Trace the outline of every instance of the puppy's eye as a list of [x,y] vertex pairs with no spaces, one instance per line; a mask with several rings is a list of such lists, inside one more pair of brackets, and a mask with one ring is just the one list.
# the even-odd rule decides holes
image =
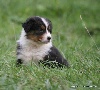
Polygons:
[[47,29],[50,30],[51,28],[49,25]]
[[50,33],[52,33],[52,29],[50,25],[49,25],[47,29]]
[[42,35],[45,31],[46,30],[38,29],[40,30],[36,30],[35,34],[40,35]]
[[41,32],[41,33],[45,31],[41,29],[39,32]]

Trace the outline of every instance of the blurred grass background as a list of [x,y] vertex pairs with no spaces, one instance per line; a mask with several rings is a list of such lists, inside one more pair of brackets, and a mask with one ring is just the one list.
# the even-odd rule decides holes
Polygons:
[[[100,88],[100,35],[100,0],[0,0],[0,90],[99,90]],[[49,68],[43,69],[42,67],[34,66],[36,65],[23,66],[20,68],[16,68],[15,64],[16,58],[16,42],[19,38],[22,27],[21,28],[21,23],[25,21],[25,19],[31,16],[39,16],[48,18],[52,21],[53,25],[53,42],[54,44],[68,60],[72,68],[59,70],[60,69],[47,69]],[[83,88],[83,86],[88,86],[88,85],[92,86],[96,86],[98,87],[88,88],[90,87]],[[85,29],[84,22],[89,31],[89,34],[86,29]],[[80,18],[80,14],[82,16],[83,20],[83,22]],[[79,86],[75,88],[71,86]]]

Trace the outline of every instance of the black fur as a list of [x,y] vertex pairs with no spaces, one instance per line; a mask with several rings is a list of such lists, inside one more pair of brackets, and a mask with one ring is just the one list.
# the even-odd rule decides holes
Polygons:
[[[34,35],[41,35],[44,34],[46,32],[46,30],[44,30],[42,31],[42,29],[41,29],[41,25],[43,25],[46,28],[46,26],[45,26],[44,22],[42,20],[40,17],[31,17],[31,18],[29,18],[26,20],[27,21],[22,24],[23,29],[23,27],[26,33],[33,32]],[[46,19],[47,22],[49,23],[49,27],[48,30],[50,33],[52,32],[52,24],[50,20]],[[41,32],[42,31],[42,32]]]
[[51,47],[50,51],[51,50],[48,55],[47,54],[44,58],[44,61],[40,61],[46,66],[53,67],[61,67],[65,66],[69,67],[69,65],[66,59],[63,58],[63,57],[57,49],[57,48],[53,46],[54,47]]
[[21,65],[23,62],[21,59],[18,59],[16,63],[17,66]]

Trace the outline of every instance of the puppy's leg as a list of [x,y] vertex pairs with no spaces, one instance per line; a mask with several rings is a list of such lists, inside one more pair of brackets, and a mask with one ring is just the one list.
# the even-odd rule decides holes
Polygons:
[[[69,63],[67,61],[61,54],[55,46],[54,46],[52,47],[51,48],[49,54],[44,57],[44,61],[48,61],[46,60],[50,61],[50,63],[46,62],[48,63],[45,63],[45,67],[46,65],[51,67],[54,66],[52,67],[69,67]],[[51,65],[52,65],[52,66],[51,66]]]
[[20,59],[17,59],[16,65],[19,66],[24,62]]
[[16,52],[17,58],[16,65],[18,66],[22,64],[23,63],[22,59],[19,59],[21,54],[20,51],[21,53],[22,48],[19,41],[17,41],[17,51],[16,49],[17,54]]

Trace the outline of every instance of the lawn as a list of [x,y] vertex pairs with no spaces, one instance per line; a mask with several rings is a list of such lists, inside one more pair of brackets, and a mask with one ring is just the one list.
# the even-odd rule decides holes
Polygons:
[[[0,0],[0,90],[100,90],[100,0]],[[25,66],[23,65],[20,67],[16,67],[16,40],[18,40],[22,29],[21,23],[25,21],[25,19],[31,16],[40,16],[48,18],[52,21],[53,27],[53,44],[58,48],[65,58],[67,58],[70,64],[70,68],[57,69],[57,68],[53,69],[46,68],[44,69],[41,65],[40,67],[33,64]],[[82,19],[80,17],[81,15]]]

